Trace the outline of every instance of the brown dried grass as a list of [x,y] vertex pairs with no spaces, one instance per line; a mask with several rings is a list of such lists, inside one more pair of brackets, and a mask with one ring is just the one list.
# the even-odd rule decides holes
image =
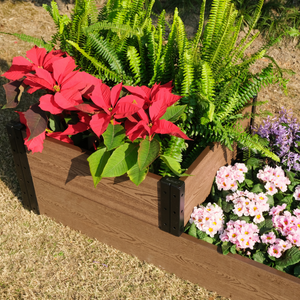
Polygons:
[[[0,110],[0,262],[0,299],[211,299],[225,299],[194,284],[180,279],[176,276],[165,272],[154,266],[141,261],[134,257],[130,256],[76,231],[57,223],[45,216],[36,215],[24,209],[20,201],[21,197],[5,127],[8,122],[17,116],[12,110]],[[43,36],[47,41],[55,29],[51,18],[41,7],[29,2],[21,2],[1,1],[0,6],[0,31],[22,33],[38,37]],[[23,42],[12,36],[0,34],[0,75],[9,69],[14,56],[24,56],[33,45]],[[23,100],[22,110],[29,106],[33,99],[29,94]],[[0,87],[0,102],[1,106],[5,104],[4,89]],[[0,85],[8,82],[0,76]]]

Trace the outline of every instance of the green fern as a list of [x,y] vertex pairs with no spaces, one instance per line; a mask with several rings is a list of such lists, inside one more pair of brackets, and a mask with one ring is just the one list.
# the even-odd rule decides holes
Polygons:
[[47,51],[51,51],[53,49],[53,45],[50,44],[44,41],[43,39],[35,38],[34,37],[23,34],[13,33],[0,32],[0,33],[14,36],[23,41],[27,42],[32,43],[40,47],[42,47],[46,49]]

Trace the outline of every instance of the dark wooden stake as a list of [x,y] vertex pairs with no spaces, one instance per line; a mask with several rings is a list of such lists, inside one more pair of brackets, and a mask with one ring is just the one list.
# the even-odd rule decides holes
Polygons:
[[168,177],[163,177],[160,181],[160,229],[169,233],[176,236],[180,236],[184,231],[184,205],[185,183],[179,179]]
[[31,174],[26,152],[26,149],[24,143],[22,131],[24,129],[24,125],[19,122],[11,122],[6,126],[11,146],[18,179],[20,186],[22,194],[22,201],[23,205],[26,209],[31,210],[38,214],[39,214],[39,209],[36,196]]

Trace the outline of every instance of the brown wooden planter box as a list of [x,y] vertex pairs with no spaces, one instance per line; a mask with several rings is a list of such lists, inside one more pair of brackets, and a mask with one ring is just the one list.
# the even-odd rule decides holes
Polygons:
[[[174,194],[172,184],[168,191],[168,182],[161,183],[161,177],[150,173],[142,184],[138,188],[125,176],[114,178],[103,178],[95,190],[87,161],[88,153],[77,147],[49,138],[45,140],[43,153],[28,154],[25,150],[20,126],[8,128],[11,143],[25,207],[49,216],[59,222],[99,240],[118,249],[148,262],[208,289],[233,299],[299,299],[300,279],[294,277],[238,255],[222,255],[215,246],[199,240],[186,234],[177,237],[160,229],[164,226],[162,216],[166,214],[165,205],[169,205],[167,213],[171,218],[179,219],[174,213],[173,204],[176,203],[175,212],[181,214],[183,223],[187,223],[194,206],[204,201],[210,191],[215,174],[219,167],[231,162],[235,153],[217,144],[207,147],[187,171],[194,176],[182,178]],[[169,193],[166,201],[164,192]],[[180,199],[173,199],[174,195]]]

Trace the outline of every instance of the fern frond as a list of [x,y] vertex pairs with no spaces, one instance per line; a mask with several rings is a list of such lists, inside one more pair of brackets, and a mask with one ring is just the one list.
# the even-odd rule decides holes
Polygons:
[[[172,136],[170,136],[169,140],[163,150],[163,155],[171,157],[175,159],[178,163],[182,163],[182,153],[186,148],[186,144],[184,139],[178,137]],[[160,175],[166,177],[164,176],[169,176],[174,177],[174,174],[162,160],[161,165],[159,172]]]
[[225,3],[224,0],[213,0],[212,4],[211,5],[211,9],[209,19],[204,31],[204,33],[203,43],[204,49],[203,50],[205,54],[209,48],[210,48],[214,33],[215,35],[216,31],[218,31],[220,27],[219,26],[223,19],[224,18],[219,18]]
[[47,51],[51,51],[53,48],[53,46],[52,45],[47,43],[42,39],[37,38],[27,35],[23,34],[13,33],[0,32],[0,33],[14,36],[23,41],[35,44],[36,46],[45,48]]
[[206,0],[203,0],[201,6],[200,12],[199,21],[198,29],[192,43],[192,48],[191,52],[193,56],[195,56],[197,51],[200,40],[203,30],[204,21],[205,13]]
[[210,64],[214,67],[212,68],[216,70],[220,60],[225,56],[226,58],[225,53],[228,48],[225,46],[227,46],[229,34],[236,17],[238,11],[234,10],[234,5],[232,4],[229,9],[228,14],[225,15],[226,20],[227,19],[224,23],[219,33],[219,35],[216,42],[217,46],[209,53],[209,60]]
[[112,71],[105,66],[105,65],[98,61],[93,57],[87,54],[84,50],[79,47],[79,45],[72,41],[68,40],[66,41],[69,43],[78,51],[85,57],[96,67],[100,74],[99,73],[99,77],[102,79],[106,79],[107,78],[116,82],[120,82],[122,80],[118,73]]
[[117,72],[119,75],[123,74],[123,67],[118,58],[117,54],[116,54],[114,49],[109,45],[107,41],[97,35],[93,33],[90,33],[89,36],[93,49],[98,53],[109,63],[112,70]]
[[134,74],[134,78],[136,78],[136,80],[135,84],[138,84],[141,80],[141,61],[138,53],[135,47],[131,46],[129,46],[127,50],[127,55],[131,69]]
[[190,54],[186,51],[185,51],[183,55],[183,79],[181,87],[181,95],[185,96],[191,94],[193,88],[194,76],[194,72],[192,62],[191,64],[192,59]]
[[268,149],[267,148],[262,146],[259,142],[248,133],[240,130],[242,129],[240,128],[227,128],[228,132],[234,137],[234,140],[238,142],[243,148],[246,147],[253,150],[254,149],[260,152],[264,155],[270,158],[275,161],[280,162],[280,160],[278,156],[273,153]]
[[201,87],[201,93],[205,96],[210,100],[214,100],[213,99],[215,95],[215,82],[214,80],[212,71],[208,63],[207,62],[203,62],[202,66],[201,79],[200,77]]
[[85,34],[87,34],[93,32],[97,32],[101,30],[110,30],[117,33],[119,37],[124,36],[128,37],[132,37],[138,35],[142,36],[143,34],[144,33],[139,30],[133,29],[130,25],[124,24],[108,23],[110,22],[104,21],[103,22],[99,22],[92,25],[84,29]]

